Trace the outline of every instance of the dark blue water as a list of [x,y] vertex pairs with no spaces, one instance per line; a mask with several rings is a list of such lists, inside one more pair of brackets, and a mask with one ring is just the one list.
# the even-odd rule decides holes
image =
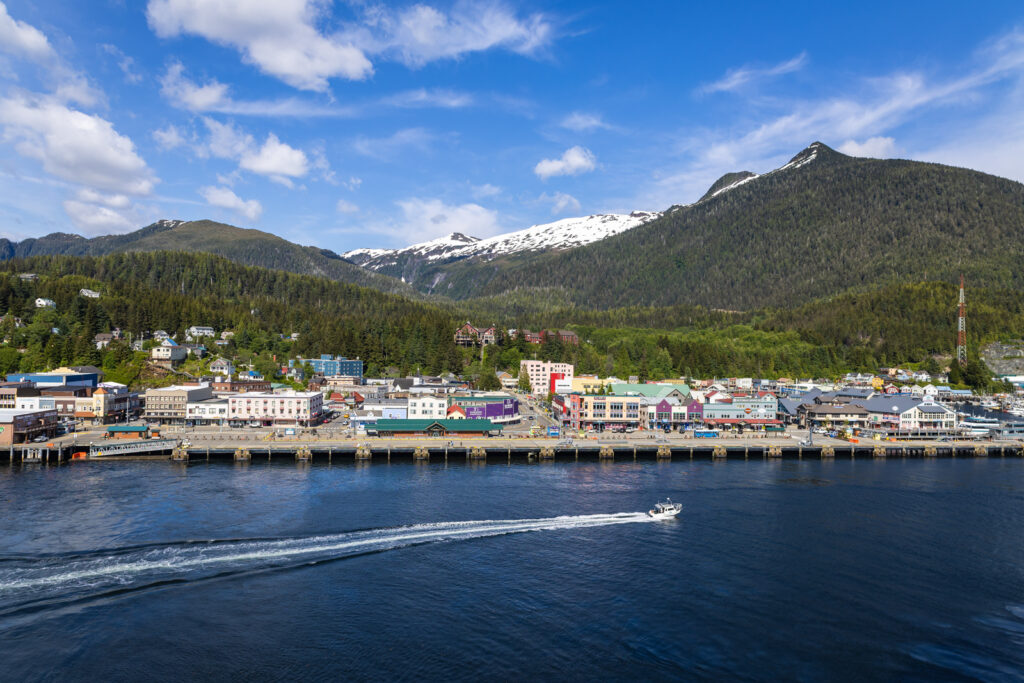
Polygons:
[[[992,458],[882,461],[504,465],[175,465],[168,463],[84,463],[58,468],[0,468],[0,677],[4,680],[145,680],[512,679],[672,678],[722,680],[1007,680],[1024,678],[1024,461]],[[650,523],[638,514],[666,494],[686,505],[680,519]]]

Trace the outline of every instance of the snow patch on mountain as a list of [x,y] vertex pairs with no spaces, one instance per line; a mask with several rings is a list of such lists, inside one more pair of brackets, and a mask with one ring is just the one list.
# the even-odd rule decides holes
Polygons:
[[396,250],[358,249],[342,254],[346,259],[375,270],[395,265],[404,257],[434,262],[462,259],[473,257],[487,259],[502,255],[533,251],[562,250],[584,245],[621,233],[660,217],[660,212],[636,211],[629,214],[602,214],[566,219],[484,239],[453,233],[444,237]]

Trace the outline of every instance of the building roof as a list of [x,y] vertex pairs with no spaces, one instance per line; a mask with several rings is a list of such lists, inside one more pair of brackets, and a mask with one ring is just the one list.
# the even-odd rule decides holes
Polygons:
[[381,419],[376,422],[377,431],[402,432],[420,432],[425,431],[433,425],[438,425],[446,431],[451,433],[466,432],[479,432],[501,430],[503,426],[495,424],[489,419]]
[[613,395],[620,396],[624,396],[632,394],[652,398],[662,398],[673,392],[677,391],[686,396],[689,392],[689,387],[685,385],[636,384],[631,384],[624,383],[620,384],[611,384]]
[[104,429],[109,433],[145,433],[150,427],[142,425],[138,426],[128,425],[109,425]]
[[16,417],[26,415],[33,415],[41,413],[53,413],[55,409],[26,410],[12,409],[4,409],[0,411],[0,423],[8,423],[13,422]]

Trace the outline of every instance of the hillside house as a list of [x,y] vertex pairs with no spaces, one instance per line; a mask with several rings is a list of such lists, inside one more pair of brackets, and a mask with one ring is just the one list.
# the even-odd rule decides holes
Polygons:
[[56,305],[54,300],[40,297],[35,299],[35,308],[55,308]]
[[100,298],[100,293],[94,290],[82,288],[79,293],[81,297],[97,299]]
[[478,328],[467,322],[457,330],[454,336],[454,340],[457,345],[466,346],[483,346],[495,344],[497,340],[496,328],[493,326],[485,328]]

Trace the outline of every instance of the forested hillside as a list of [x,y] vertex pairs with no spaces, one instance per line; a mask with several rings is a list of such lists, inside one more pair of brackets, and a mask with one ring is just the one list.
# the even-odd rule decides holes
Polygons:
[[[895,283],[931,280],[953,282],[962,271],[975,286],[1021,289],[1024,279],[1018,264],[1024,254],[1024,185],[980,172],[921,162],[852,158],[816,142],[783,168],[747,181],[692,205],[672,208],[660,219],[599,242],[560,253],[497,259],[486,264],[456,263],[447,268],[444,281],[432,291],[457,298],[497,295],[525,287],[558,289],[566,302],[580,307],[611,308],[633,305],[699,304],[713,308],[750,310],[768,306],[792,306],[850,291],[865,291]],[[724,179],[734,182],[747,176],[733,173]]]
[[[405,371],[441,372],[461,370],[462,360],[452,338],[456,319],[437,307],[366,288],[281,271],[241,266],[219,256],[170,252],[112,254],[104,257],[46,256],[0,263],[0,312],[5,314],[0,330],[9,341],[8,351],[19,347],[25,353],[6,356],[6,371],[15,360],[22,369],[40,369],[68,363],[94,363],[98,360],[92,336],[116,326],[135,334],[160,329],[179,334],[192,325],[211,325],[217,330],[231,329],[236,333],[231,346],[261,352],[301,355],[331,353],[363,358],[371,370],[382,372],[391,365]],[[35,297],[51,298],[56,304],[55,310],[35,308]],[[101,292],[100,299],[82,298],[78,291],[84,287]],[[39,279],[25,282],[16,273],[33,272]],[[296,342],[283,342],[280,336],[299,333]],[[16,328],[16,317],[28,324]]]
[[0,238],[0,260],[54,254],[99,256],[114,253],[169,250],[211,253],[223,256],[239,264],[284,270],[300,274],[322,276],[333,280],[372,287],[381,291],[411,294],[412,290],[398,280],[360,268],[328,250],[297,245],[272,234],[252,229],[246,229],[207,220],[194,221],[161,221],[131,233],[86,239],[78,235],[56,233],[15,243]]

